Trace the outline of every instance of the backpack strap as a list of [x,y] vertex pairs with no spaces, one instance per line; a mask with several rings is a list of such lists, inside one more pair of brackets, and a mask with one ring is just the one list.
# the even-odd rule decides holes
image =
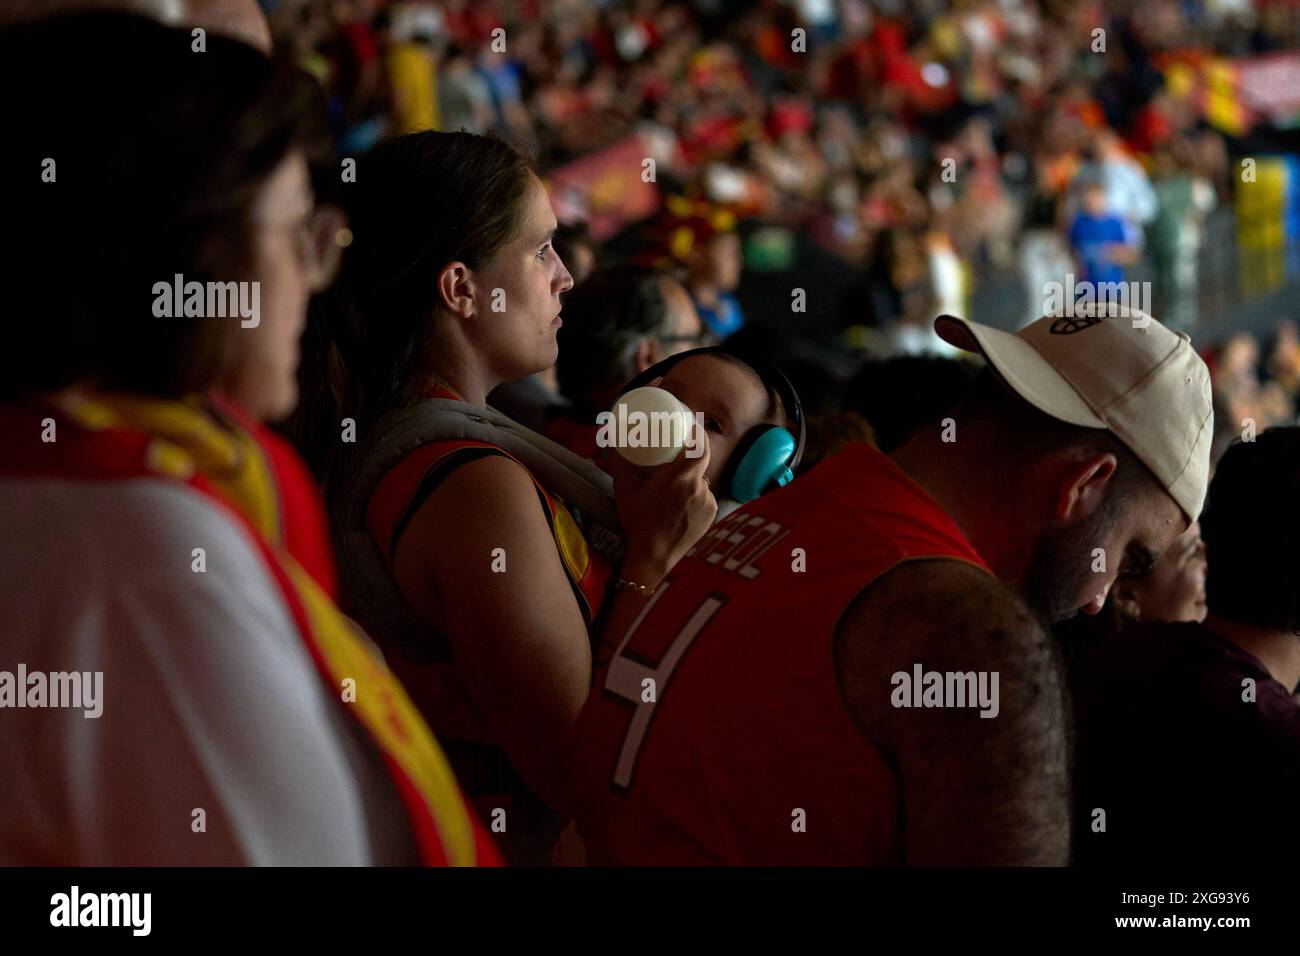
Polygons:
[[446,398],[428,398],[382,417],[355,468],[346,476],[332,512],[341,573],[354,609],[368,627],[400,647],[409,647],[430,629],[407,604],[391,575],[380,545],[374,541],[366,526],[366,510],[379,483],[407,455],[426,444],[449,441],[473,441],[496,446],[520,462],[543,488],[564,502],[592,548],[616,564],[623,550],[622,532],[614,505],[612,479],[594,464],[549,439],[522,426],[495,409]]

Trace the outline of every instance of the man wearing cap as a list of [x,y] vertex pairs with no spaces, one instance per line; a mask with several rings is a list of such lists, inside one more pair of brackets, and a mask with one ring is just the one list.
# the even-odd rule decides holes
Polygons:
[[935,331],[960,348],[981,353],[992,369],[950,413],[889,457],[861,443],[850,446],[789,486],[748,504],[714,527],[654,591],[628,633],[607,654],[580,722],[574,773],[576,818],[591,864],[875,865],[1051,865],[1068,861],[1068,786],[1060,668],[1044,626],[1081,610],[1096,613],[1118,573],[1143,571],[1199,513],[1205,491],[1212,423],[1208,372],[1187,341],[1141,312],[1100,304],[1041,319],[1014,335],[943,315]]

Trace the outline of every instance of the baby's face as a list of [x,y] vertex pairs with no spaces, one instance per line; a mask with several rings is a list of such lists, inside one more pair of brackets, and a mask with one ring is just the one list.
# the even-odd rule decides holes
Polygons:
[[736,445],[749,429],[767,421],[769,394],[763,382],[756,372],[737,362],[707,354],[688,358],[675,364],[658,384],[686,405],[693,413],[702,413],[710,451],[710,460],[706,475],[715,489]]

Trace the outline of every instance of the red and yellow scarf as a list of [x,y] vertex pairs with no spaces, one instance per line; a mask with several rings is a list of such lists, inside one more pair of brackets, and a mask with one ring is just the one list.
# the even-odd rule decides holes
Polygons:
[[[0,428],[7,437],[7,447],[0,451],[0,475],[11,477],[63,477],[96,480],[151,477],[183,483],[219,503],[250,531],[286,601],[303,640],[325,683],[354,717],[379,750],[407,812],[423,863],[430,865],[470,865],[500,862],[495,849],[468,809],[445,757],[429,728],[375,648],[285,548],[282,510],[274,474],[252,431],[200,399],[182,402],[121,395],[65,393],[42,407],[0,406]],[[52,423],[57,430],[55,441],[42,440],[41,433]],[[355,682],[346,702],[343,693],[347,678]]]

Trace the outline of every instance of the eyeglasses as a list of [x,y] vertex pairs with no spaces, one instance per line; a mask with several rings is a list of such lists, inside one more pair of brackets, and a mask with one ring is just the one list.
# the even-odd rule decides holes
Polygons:
[[352,243],[352,235],[342,210],[329,204],[316,207],[296,222],[284,224],[260,224],[262,228],[273,231],[292,230],[297,259],[312,292],[318,292],[330,284],[338,271],[343,249]]

